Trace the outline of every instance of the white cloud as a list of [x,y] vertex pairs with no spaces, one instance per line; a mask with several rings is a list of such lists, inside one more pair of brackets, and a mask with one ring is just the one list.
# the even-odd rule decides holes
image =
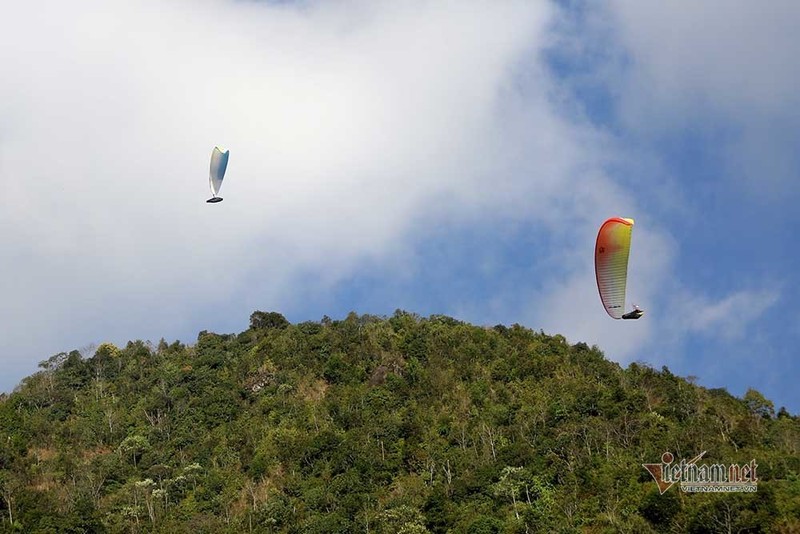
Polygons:
[[765,312],[776,304],[780,298],[780,293],[775,290],[756,290],[748,289],[739,291],[716,300],[703,295],[697,295],[684,291],[674,296],[673,304],[677,311],[685,310],[675,316],[679,321],[681,330],[724,339],[730,341],[744,338],[751,323],[762,317]]
[[[800,5],[790,0],[778,0],[761,5],[746,2],[715,0],[700,3],[688,1],[662,2],[626,0],[612,0],[610,11],[620,40],[633,63],[634,81],[648,91],[631,90],[627,96],[636,100],[637,106],[654,101],[667,105],[649,109],[647,115],[659,115],[664,122],[671,117],[680,120],[690,119],[693,113],[713,111],[740,116],[753,113],[779,115],[794,112],[785,105],[799,100],[796,88],[800,76],[800,68],[794,58],[797,24],[800,20]],[[675,107],[685,107],[685,113],[675,114]]]
[[797,28],[800,23],[800,3],[790,0],[777,0],[765,3],[719,0],[696,2],[685,0],[666,2],[631,0],[612,0],[605,23],[611,26],[623,58],[608,80],[618,94],[621,111],[627,125],[642,135],[661,135],[686,129],[690,131],[710,131],[717,146],[707,150],[718,150],[726,160],[724,175],[739,179],[749,193],[756,193],[767,200],[775,200],[788,193],[797,194],[796,170],[800,164],[794,139],[800,134],[800,65],[795,58],[798,41]]
[[[305,289],[295,286],[299,275],[313,275],[322,288],[335,282],[366,257],[379,263],[398,256],[424,222],[467,220],[502,206],[508,217],[524,217],[559,194],[582,152],[572,139],[576,132],[548,104],[549,80],[538,59],[553,7],[525,2],[346,2],[274,6],[262,3],[122,1],[110,4],[93,0],[69,5],[50,0],[31,0],[5,10],[0,55],[5,72],[0,90],[0,178],[5,192],[0,199],[2,291],[6,305],[0,313],[3,360],[37,360],[70,346],[81,346],[104,335],[119,340],[230,326],[232,309],[241,313],[240,326],[254,306],[279,308]],[[222,204],[206,206],[208,157],[215,143],[232,149]],[[516,87],[522,63],[530,80],[523,95]]]

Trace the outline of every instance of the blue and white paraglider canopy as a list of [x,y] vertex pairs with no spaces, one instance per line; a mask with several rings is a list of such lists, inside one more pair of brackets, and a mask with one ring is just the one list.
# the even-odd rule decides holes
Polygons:
[[206,201],[209,203],[216,203],[224,200],[218,194],[222,184],[228,163],[229,151],[227,150],[223,152],[219,147],[215,147],[212,152],[210,166],[210,175],[209,180],[212,197]]

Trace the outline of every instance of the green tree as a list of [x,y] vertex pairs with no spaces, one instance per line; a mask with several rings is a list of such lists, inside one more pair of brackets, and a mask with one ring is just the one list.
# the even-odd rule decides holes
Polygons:
[[250,328],[254,330],[284,329],[291,325],[282,314],[275,312],[268,312],[254,311],[250,317]]

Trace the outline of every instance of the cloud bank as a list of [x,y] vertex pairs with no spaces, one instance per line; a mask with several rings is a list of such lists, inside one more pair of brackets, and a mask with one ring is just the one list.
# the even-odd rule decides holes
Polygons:
[[[278,308],[291,299],[297,275],[311,273],[330,285],[366,258],[389,258],[412,237],[416,221],[461,220],[537,190],[535,203],[546,203],[573,163],[569,149],[560,148],[570,129],[545,105],[547,80],[536,56],[544,41],[551,6],[512,2],[497,6],[485,1],[454,4],[350,2],[296,6],[222,2],[123,2],[110,6],[98,1],[69,6],[47,0],[14,6],[14,24],[5,24],[1,57],[7,73],[0,96],[4,103],[0,150],[4,245],[2,291],[9,303],[2,316],[3,355],[53,351],[100,336],[143,337],[193,330],[201,323],[213,329],[241,325],[243,318],[208,320],[215,308],[246,315],[240,302]],[[208,153],[216,143],[232,149],[223,205],[205,206]],[[528,76],[541,77],[544,87],[524,96],[514,87],[517,70],[524,62]],[[506,172],[538,154],[543,162],[540,173],[528,176]],[[526,201],[511,202],[510,213],[528,209]]]

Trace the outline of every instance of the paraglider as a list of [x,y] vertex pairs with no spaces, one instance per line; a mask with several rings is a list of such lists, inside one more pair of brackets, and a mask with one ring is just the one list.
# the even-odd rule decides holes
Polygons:
[[607,313],[614,319],[639,319],[645,312],[634,305],[634,311],[624,313],[628,263],[630,250],[632,229],[635,221],[629,218],[614,217],[607,220],[601,225],[597,238],[595,250],[595,270],[598,289],[602,303]]
[[227,166],[229,155],[229,151],[227,150],[223,152],[219,147],[215,147],[212,152],[210,166],[210,173],[209,182],[212,194],[212,198],[207,200],[208,203],[215,203],[223,201],[222,197],[217,196],[221,187]]
[[634,304],[634,310],[623,315],[621,319],[638,319],[644,314],[644,310],[641,310],[638,306]]

